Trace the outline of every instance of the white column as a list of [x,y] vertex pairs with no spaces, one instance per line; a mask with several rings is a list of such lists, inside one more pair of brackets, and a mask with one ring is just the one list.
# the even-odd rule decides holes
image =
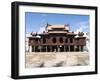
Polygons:
[[46,53],[47,51],[47,45],[46,47]]
[[29,40],[26,36],[26,40],[25,43],[26,41],[25,47],[25,51],[28,52],[29,52],[29,42],[28,44]]
[[60,48],[58,46],[58,52],[60,52]]
[[40,53],[42,48],[40,45]]
[[29,48],[29,52],[32,52],[32,46],[30,44]]
[[81,51],[81,46],[79,46],[79,51]]

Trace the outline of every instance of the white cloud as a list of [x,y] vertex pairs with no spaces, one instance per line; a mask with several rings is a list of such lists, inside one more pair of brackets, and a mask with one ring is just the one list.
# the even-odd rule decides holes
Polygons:
[[76,29],[75,33],[78,34],[78,32],[85,32],[87,29],[88,31],[89,23],[88,21],[82,21],[84,22],[80,22],[75,25],[80,27],[77,29]]
[[45,27],[40,27],[39,31],[37,32],[39,33],[43,33],[44,30],[45,32]]
[[[47,25],[46,19],[42,19],[41,24],[40,22],[41,25],[38,31],[38,33],[43,33],[44,30],[45,32],[46,23]],[[42,15],[43,15],[43,14],[42,13]],[[44,15],[45,15],[45,14],[44,13]]]
[[76,29],[75,33],[78,34],[78,32],[82,32],[83,30],[83,28],[81,27],[77,29]]

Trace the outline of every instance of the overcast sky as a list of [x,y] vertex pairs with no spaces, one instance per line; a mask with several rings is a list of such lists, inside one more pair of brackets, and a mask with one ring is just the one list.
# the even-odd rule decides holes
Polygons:
[[70,31],[78,32],[81,31],[85,32],[89,32],[89,16],[87,15],[80,15],[76,14],[78,15],[70,14],[61,14],[47,13],[38,13],[30,12],[26,12],[25,15],[25,19],[26,29],[26,33],[37,32],[41,33],[45,28],[45,27],[47,23],[50,24],[69,24],[70,26]]

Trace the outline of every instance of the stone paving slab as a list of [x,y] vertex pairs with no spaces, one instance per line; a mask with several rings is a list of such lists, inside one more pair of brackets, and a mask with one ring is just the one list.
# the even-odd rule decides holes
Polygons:
[[40,67],[38,68],[43,67],[60,67],[67,66],[65,67],[70,66],[84,66],[89,65],[89,53],[87,52],[34,52],[28,53],[27,51],[26,56],[25,60],[26,59],[25,61],[26,63],[25,62],[26,68],[35,68]]

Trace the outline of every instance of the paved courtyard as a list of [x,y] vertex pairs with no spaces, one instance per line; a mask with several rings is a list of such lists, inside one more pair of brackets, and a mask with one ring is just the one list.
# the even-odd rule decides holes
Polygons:
[[26,56],[25,60],[26,58],[25,63],[26,61],[25,65],[27,65],[24,67],[29,68],[35,68],[40,67],[38,68],[43,67],[62,67],[67,66],[65,67],[70,66],[84,66],[89,65],[89,53],[87,52],[34,52],[28,53],[27,51]]

